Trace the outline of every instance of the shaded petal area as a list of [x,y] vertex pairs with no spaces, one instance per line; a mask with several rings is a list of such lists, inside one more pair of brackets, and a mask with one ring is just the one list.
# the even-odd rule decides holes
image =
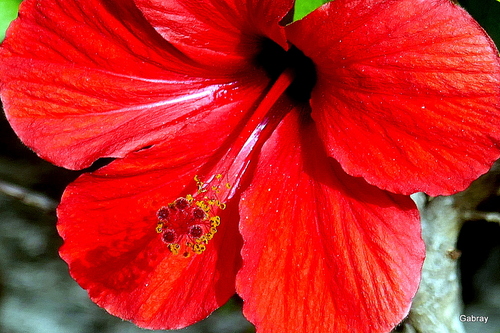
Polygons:
[[290,114],[264,146],[252,184],[243,194],[240,206],[241,219],[240,228],[244,241],[242,253],[243,266],[237,276],[237,292],[245,300],[244,315],[257,326],[257,332],[356,332],[365,333],[388,332],[406,315],[418,286],[420,269],[424,258],[424,245],[421,237],[417,210],[410,198],[381,190],[360,179],[345,174],[337,162],[327,155],[311,120],[297,131],[298,115]]
[[[193,140],[192,136],[180,134],[176,141],[129,154],[125,159],[117,160],[93,173],[83,175],[67,188],[58,209],[58,230],[65,242],[60,251],[60,255],[69,265],[71,275],[87,291],[92,300],[112,314],[131,321],[141,327],[155,329],[175,329],[184,327],[204,318],[227,301],[235,293],[234,280],[241,263],[240,253],[241,241],[237,227],[239,216],[237,205],[228,204],[226,209],[220,214],[221,224],[215,236],[202,254],[186,258],[171,253],[156,231],[158,209],[189,193],[189,188],[197,188],[193,178],[204,164],[209,162],[213,152],[210,140]],[[204,134],[218,136],[206,126]]]
[[14,22],[1,49],[0,76],[0,91],[7,117],[19,137],[42,157],[58,165],[73,169],[87,167],[99,157],[122,157],[131,151],[145,147],[165,138],[197,121],[202,121],[209,113],[222,115],[230,109],[234,118],[243,113],[248,103],[253,103],[268,80],[260,71],[249,74],[239,73],[238,78],[201,66],[163,39],[148,22],[132,1],[113,2],[93,0],[85,1],[49,0],[45,1],[27,0],[21,5],[20,18]]
[[[391,191],[409,194],[420,190],[432,195],[447,194],[464,189],[472,180],[487,171],[492,162],[499,157],[500,121],[500,68],[497,50],[480,26],[462,9],[447,0],[362,0],[337,0],[321,7],[302,20],[289,26],[287,32],[292,43],[313,60],[317,69],[318,81],[311,98],[312,114],[329,152],[349,174],[363,177],[370,183]],[[330,34],[318,34],[321,29]]]
[[199,63],[216,68],[224,72],[231,71],[247,71],[249,66],[248,59],[260,50],[259,39],[265,37],[272,39],[284,48],[288,48],[284,28],[278,24],[292,8],[294,0],[277,0],[273,1],[259,0],[225,0],[221,1],[209,0],[202,1],[190,0],[185,1],[175,0],[134,0],[146,17],[160,34],[179,49],[188,54]]

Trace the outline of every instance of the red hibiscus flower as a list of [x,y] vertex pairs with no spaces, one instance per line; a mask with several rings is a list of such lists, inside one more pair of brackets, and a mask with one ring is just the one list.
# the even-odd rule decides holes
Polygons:
[[58,229],[65,242],[60,252],[71,273],[95,302],[111,313],[147,328],[179,328],[201,320],[237,293],[244,299],[244,315],[262,332],[385,332],[397,324],[407,313],[418,284],[424,253],[416,208],[407,195],[421,190],[435,196],[462,190],[500,156],[500,67],[496,48],[474,20],[449,0],[336,0],[321,7],[302,20],[287,25],[293,0],[168,0],[43,0],[24,0],[18,20],[11,26],[0,52],[1,94],[8,119],[21,139],[43,158],[66,168],[81,169],[106,156],[116,159],[94,172],[84,174],[67,188],[58,209]]

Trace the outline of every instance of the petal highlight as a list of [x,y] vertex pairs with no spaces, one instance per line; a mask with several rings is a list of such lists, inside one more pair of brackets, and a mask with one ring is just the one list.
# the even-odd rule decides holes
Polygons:
[[257,326],[257,332],[355,332],[366,333],[387,332],[403,319],[409,310],[411,300],[418,287],[420,270],[424,257],[424,245],[421,237],[417,210],[409,197],[389,193],[368,184],[360,178],[355,178],[344,173],[337,162],[327,156],[312,121],[307,124],[296,114],[290,114],[264,146],[252,184],[243,194],[240,206],[241,219],[240,228],[244,241],[242,253],[243,265],[237,276],[237,292],[244,300],[244,315]]
[[[394,192],[407,194],[423,191],[431,195],[449,194],[463,189],[475,178],[487,171],[492,162],[500,156],[500,111],[500,63],[495,46],[478,24],[462,9],[447,0],[383,0],[336,0],[321,7],[303,19],[287,27],[288,39],[316,63],[318,81],[311,98],[312,114],[329,152],[349,174],[363,177],[372,184]],[[321,30],[329,34],[317,34]]]
[[101,157],[123,157],[129,152],[143,148],[166,138],[198,121],[204,121],[208,113],[222,113],[227,109],[245,110],[246,105],[253,103],[269,81],[264,74],[259,71],[236,76],[201,67],[162,38],[146,20],[132,1],[112,2],[93,0],[83,2],[51,0],[46,1],[28,0],[22,3],[19,19],[14,22],[0,51],[0,92],[8,120],[20,138],[42,157],[58,165],[73,169],[85,168]]

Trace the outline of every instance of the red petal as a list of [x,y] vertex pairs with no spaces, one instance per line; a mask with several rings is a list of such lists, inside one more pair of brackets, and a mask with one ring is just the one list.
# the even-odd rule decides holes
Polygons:
[[247,71],[249,66],[248,59],[260,49],[256,36],[269,37],[284,48],[288,47],[283,27],[278,24],[291,9],[293,5],[293,0],[276,0],[272,1],[260,0],[229,0],[221,1],[207,0],[203,1],[157,0],[135,0],[136,4],[159,33],[166,39],[198,62],[221,71]]
[[[82,287],[87,289],[92,300],[116,316],[132,321],[141,327],[159,329],[174,329],[184,327],[204,318],[234,295],[234,279],[241,262],[239,251],[241,247],[241,238],[237,230],[238,206],[229,204],[221,216],[219,231],[207,246],[206,252],[187,258],[172,255],[156,230],[158,209],[183,195],[186,185],[195,184],[193,177],[199,168],[210,159],[212,152],[211,140],[198,141],[190,147],[185,144],[192,141],[189,135],[179,135],[179,141],[161,145],[132,154],[122,160],[118,160],[92,174],[83,175],[67,188],[58,211],[59,220],[58,229],[65,242],[60,251],[61,256],[69,265],[71,274]],[[212,134],[208,127],[205,134]]]
[[240,208],[241,217],[240,228],[244,239],[243,266],[237,276],[237,291],[245,300],[244,315],[257,326],[257,332],[351,332],[366,333],[387,332],[408,314],[411,299],[417,290],[424,254],[424,245],[421,238],[417,210],[409,197],[389,193],[368,184],[360,178],[355,178],[344,173],[336,161],[327,156],[313,124],[298,126],[298,115],[290,114],[265,144],[252,184],[242,197]]
[[413,0],[366,1],[336,0],[320,8],[302,20],[289,26],[287,32],[291,41],[316,63],[318,81],[312,95],[313,116],[330,155],[336,158],[350,175],[362,176],[369,182],[390,191],[406,193],[424,191],[432,195],[447,194],[463,189],[473,180],[488,169],[492,161],[499,157],[500,121],[500,69],[498,53],[492,42],[476,22],[462,9],[447,0],[417,1]]
[[[202,68],[177,50],[157,33],[131,1],[109,2],[94,0],[85,1],[57,0],[38,1],[26,0],[21,7],[20,17],[10,28],[8,37],[0,50],[0,91],[8,119],[22,140],[44,158],[56,164],[74,169],[85,167],[100,157],[121,157],[132,151],[154,143],[205,117],[207,113],[223,113],[224,107],[244,110],[246,103],[251,103],[257,98],[253,86],[265,86],[268,81],[264,74],[252,71],[250,80],[242,73],[235,77],[210,68]],[[241,85],[248,87],[243,93]]]

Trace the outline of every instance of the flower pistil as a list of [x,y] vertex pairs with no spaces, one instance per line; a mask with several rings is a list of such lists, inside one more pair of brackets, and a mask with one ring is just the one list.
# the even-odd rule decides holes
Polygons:
[[[161,237],[162,241],[166,244],[168,249],[175,255],[182,253],[182,256],[189,257],[193,254],[202,254],[206,249],[206,245],[214,236],[217,232],[217,228],[220,224],[220,217],[217,212],[226,208],[226,204],[218,199],[218,194],[220,191],[222,175],[218,173],[213,179],[217,181],[217,185],[212,185],[210,181],[205,183],[197,176],[193,177],[196,183],[197,189],[194,195],[189,194],[184,197],[179,197],[174,201],[160,208],[156,213],[157,219],[156,231]],[[223,185],[225,189],[230,189],[231,185],[227,182]]]

